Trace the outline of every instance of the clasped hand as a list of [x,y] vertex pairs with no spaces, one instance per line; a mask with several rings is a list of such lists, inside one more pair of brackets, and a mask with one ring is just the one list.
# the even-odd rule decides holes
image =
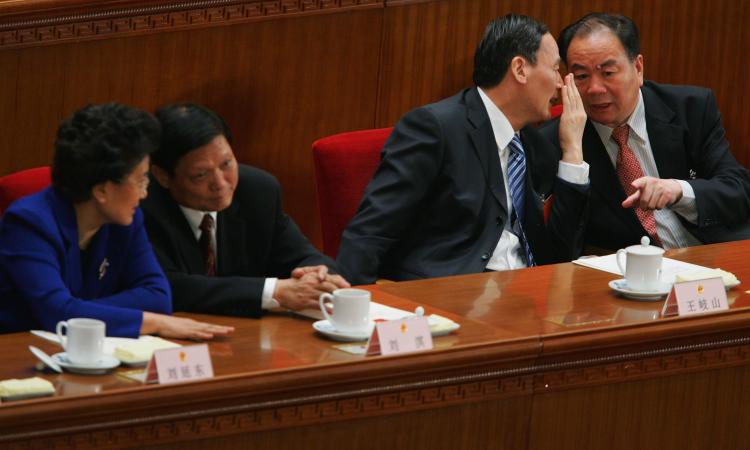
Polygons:
[[336,289],[350,287],[349,283],[339,275],[329,273],[327,267],[323,265],[315,266],[300,267],[293,270],[289,279],[282,279],[278,280],[274,294],[274,298],[278,301],[281,306],[292,310],[311,309],[319,309],[319,296],[324,293],[331,292]]

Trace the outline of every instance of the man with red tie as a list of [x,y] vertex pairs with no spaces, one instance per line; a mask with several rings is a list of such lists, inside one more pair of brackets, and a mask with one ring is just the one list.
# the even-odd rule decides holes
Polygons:
[[238,164],[231,147],[231,134],[227,125],[215,112],[196,104],[178,104],[163,107],[156,114],[162,127],[162,143],[152,157],[151,171],[156,182],[150,185],[148,201],[142,203],[147,231],[155,253],[171,285],[175,310],[242,316],[260,316],[262,311],[280,306],[294,310],[318,308],[318,295],[349,285],[341,276],[329,274],[335,263],[315,249],[283,209],[279,182],[270,174],[255,167]]
[[[643,235],[650,235],[653,242],[667,249],[750,238],[750,178],[747,171],[737,163],[729,148],[713,93],[705,88],[659,84],[644,80],[644,60],[640,52],[638,29],[631,19],[620,15],[593,12],[564,29],[559,39],[560,52],[580,92],[588,117],[583,139],[583,157],[590,166],[591,196],[591,214],[584,239],[590,250],[610,251],[638,243]],[[557,139],[558,120],[542,126],[542,134],[553,140]]]

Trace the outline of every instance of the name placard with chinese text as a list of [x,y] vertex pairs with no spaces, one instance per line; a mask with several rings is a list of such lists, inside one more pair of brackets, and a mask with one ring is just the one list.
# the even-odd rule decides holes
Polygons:
[[389,321],[376,322],[375,327],[368,343],[367,355],[378,355],[376,354],[388,355],[428,350],[433,348],[432,336],[431,335],[427,318],[420,316],[413,316],[402,319]]
[[674,315],[687,316],[725,310],[729,309],[726,293],[722,278],[713,278],[675,283],[666,300],[662,312],[662,316],[665,317]]
[[207,343],[191,346],[158,350],[154,352],[147,369],[146,383],[155,382],[166,384],[212,378],[214,375]]

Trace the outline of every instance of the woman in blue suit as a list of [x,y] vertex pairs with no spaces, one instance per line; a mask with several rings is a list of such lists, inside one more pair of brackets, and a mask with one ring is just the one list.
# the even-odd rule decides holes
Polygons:
[[52,186],[36,194],[21,199],[8,208],[0,223],[0,332],[13,332],[39,328],[54,330],[58,321],[76,317],[96,318],[106,322],[108,335],[133,337],[143,334],[159,334],[167,337],[206,339],[231,332],[231,328],[171,316],[171,296],[168,283],[154,256],[143,226],[143,216],[137,204],[147,195],[149,155],[159,145],[160,126],[153,116],[140,110],[117,104],[87,106],[62,123],[58,131],[52,170]]

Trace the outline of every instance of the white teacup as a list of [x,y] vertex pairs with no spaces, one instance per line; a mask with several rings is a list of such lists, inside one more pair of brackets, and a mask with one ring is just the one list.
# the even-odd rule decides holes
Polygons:
[[[332,294],[326,293],[322,294],[319,298],[320,308],[324,316],[333,326],[338,331],[346,333],[359,333],[366,332],[370,326],[369,319],[369,310],[371,297],[371,293],[367,290],[352,288],[335,289]],[[333,315],[328,313],[326,305],[327,300],[331,302],[333,307]]]
[[[616,258],[618,266],[625,277],[628,288],[637,291],[657,290],[660,285],[660,276],[664,250],[658,247],[649,245],[650,239],[644,236],[641,240],[641,244],[628,247],[617,251]],[[622,258],[623,254],[626,260],[623,265]]]
[[[59,321],[56,327],[56,333],[62,345],[66,352],[67,358],[71,363],[84,365],[89,364],[94,364],[102,358],[106,326],[104,322],[100,320],[84,318],[74,318],[67,321]],[[63,335],[64,327],[67,333]]]

